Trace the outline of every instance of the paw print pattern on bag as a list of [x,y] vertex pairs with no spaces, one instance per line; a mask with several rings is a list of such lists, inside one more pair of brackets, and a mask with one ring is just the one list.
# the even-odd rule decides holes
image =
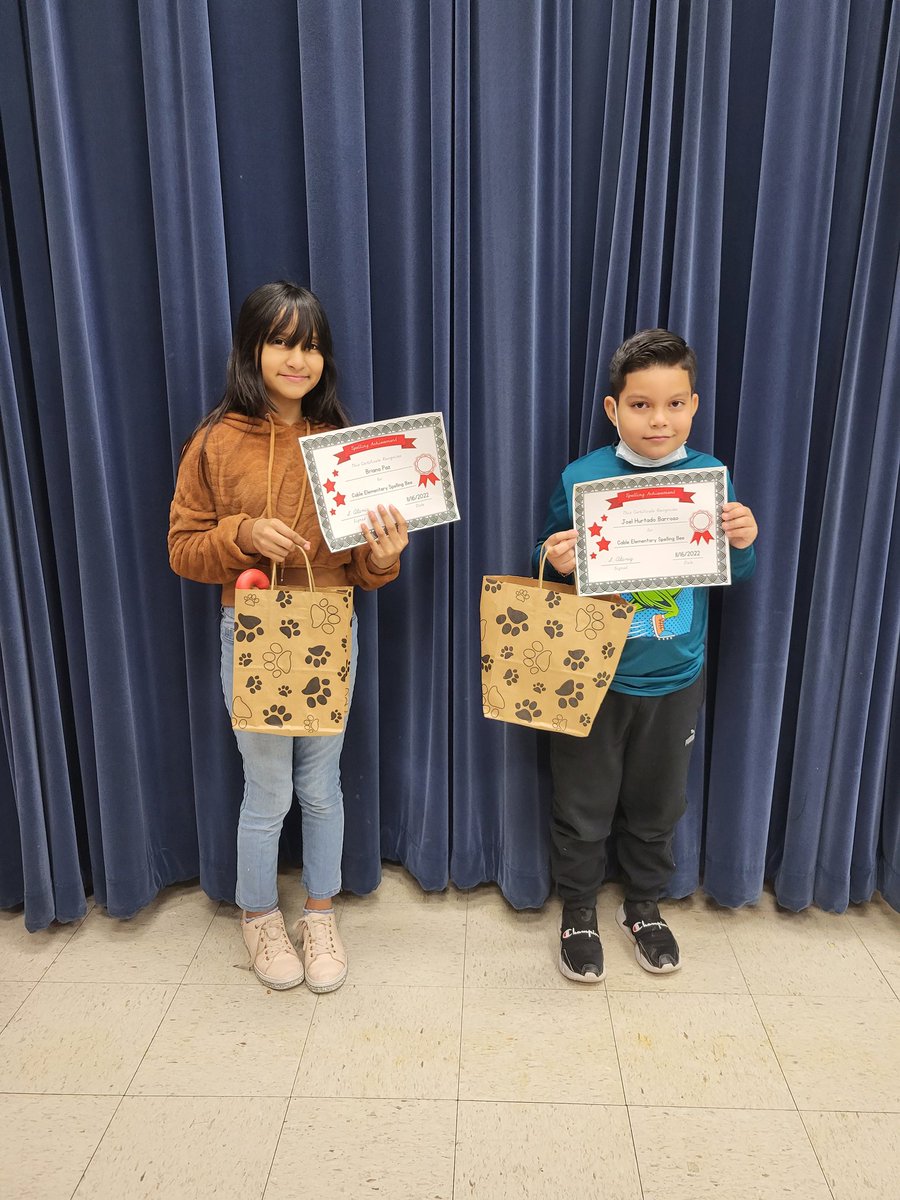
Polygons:
[[541,716],[541,711],[538,707],[536,702],[531,700],[524,700],[516,704],[515,709],[515,715],[518,720],[529,723]]
[[326,706],[331,695],[330,679],[325,678],[313,677],[301,691],[307,698],[306,702],[309,707],[314,709],[317,705]]
[[321,629],[326,635],[333,633],[339,621],[339,612],[336,606],[323,599],[310,609],[310,620],[314,629]]
[[241,667],[246,667],[252,665],[252,655],[246,652],[239,655],[238,662]]
[[560,594],[554,591],[547,591],[545,594],[545,601],[549,608],[555,608],[559,606],[561,602],[561,598]]
[[501,587],[501,583],[497,580],[492,578],[487,578],[484,583],[484,591],[487,593],[495,593],[500,591]]
[[593,640],[605,629],[605,612],[593,603],[588,603],[577,612],[575,626],[577,632],[583,633],[586,638]]
[[247,678],[245,686],[253,695],[260,690],[262,686],[262,681],[260,677],[255,675],[252,675]]
[[325,664],[327,659],[331,657],[331,652],[323,645],[316,645],[309,648],[305,661],[307,665],[312,665],[318,668]]
[[584,684],[580,682],[576,682],[572,680],[567,680],[557,689],[555,693],[559,698],[558,703],[560,708],[564,709],[568,707],[576,707],[583,701],[584,695]]
[[239,614],[236,621],[235,634],[235,640],[241,642],[245,641],[249,643],[264,635],[264,631],[260,618],[243,614]]
[[279,626],[280,632],[287,638],[299,636],[301,632],[300,624],[297,620],[291,619],[283,619]]
[[276,601],[282,609],[291,606],[293,602],[292,593],[287,591],[278,591],[276,597]]
[[592,681],[599,689],[607,686],[611,678],[609,671],[600,671],[593,677]]
[[496,621],[501,627],[501,632],[507,636],[517,636],[521,632],[528,631],[527,613],[515,609],[509,606],[505,613],[497,616]]
[[276,727],[281,727],[292,719],[292,714],[286,710],[285,705],[275,705],[263,710],[263,718],[266,724]]
[[504,681],[507,686],[512,686],[518,682],[519,677],[518,670],[511,668],[504,673]]
[[279,643],[272,643],[269,650],[263,653],[263,666],[265,670],[270,672],[273,679],[277,680],[290,672],[292,663],[291,652],[287,650]]
[[246,729],[249,720],[252,716],[252,711],[248,704],[240,696],[236,696],[233,701],[232,708],[232,724],[234,728],[241,729]]
[[540,642],[536,640],[523,652],[523,659],[532,676],[549,670],[551,659],[551,652]]
[[569,649],[566,656],[563,661],[564,665],[575,671],[582,670],[590,660],[584,649]]
[[482,695],[483,711],[486,716],[495,717],[505,708],[505,701],[502,694],[496,686],[493,685],[489,687],[485,686],[482,687]]
[[631,604],[625,604],[619,601],[613,601],[611,609],[611,615],[617,619],[623,619],[630,615],[634,610]]
[[491,655],[487,654],[481,655],[481,669],[483,673],[489,673],[493,666],[494,661]]
[[600,647],[600,653],[607,659],[613,655],[615,651],[615,647],[612,642],[608,642]]
[[547,636],[552,639],[563,637],[563,627],[560,621],[556,620],[548,620],[544,626],[544,630]]

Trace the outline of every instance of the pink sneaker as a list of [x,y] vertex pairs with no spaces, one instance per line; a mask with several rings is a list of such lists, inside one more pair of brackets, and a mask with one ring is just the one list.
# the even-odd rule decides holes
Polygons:
[[338,989],[347,977],[347,955],[337,929],[334,911],[328,912],[308,912],[295,924],[294,929],[300,943],[307,987],[314,993],[325,993]]
[[303,983],[304,971],[296,951],[288,936],[281,911],[277,909],[248,921],[242,920],[242,935],[251,959],[251,967],[258,979],[266,986],[276,990],[286,990]]

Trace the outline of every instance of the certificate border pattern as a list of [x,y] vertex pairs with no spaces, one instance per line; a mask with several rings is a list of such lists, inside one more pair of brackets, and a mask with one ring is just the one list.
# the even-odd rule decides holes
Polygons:
[[[726,585],[730,582],[728,544],[723,534],[717,534],[716,560],[717,572],[677,576],[653,576],[634,579],[617,579],[609,581],[608,585],[590,583],[585,539],[580,537],[576,544],[576,582],[578,595],[601,595],[612,590],[619,592],[645,591],[661,588]],[[612,491],[622,482],[635,486],[635,480],[639,478],[641,487],[664,487],[680,483],[684,484],[708,482],[714,474],[716,530],[720,531],[722,511],[726,495],[726,468],[721,466],[643,476],[618,476],[575,484],[573,503],[575,528],[584,528],[584,494]],[[592,587],[590,592],[582,591],[582,585]]]
[[[442,413],[430,413],[417,416],[404,417],[383,421],[377,421],[351,427],[361,441],[367,436],[377,436],[405,431],[411,427],[419,428],[428,427],[432,429],[441,472],[440,481],[445,507],[441,512],[408,519],[408,531],[449,523],[460,519],[454,489]],[[311,450],[308,455],[305,443],[314,439],[315,449],[346,444],[348,429],[344,429],[300,439],[300,444],[309,477],[320,526],[329,548],[334,552],[365,544],[361,534],[332,538],[325,530],[331,525],[327,520],[327,500]]]

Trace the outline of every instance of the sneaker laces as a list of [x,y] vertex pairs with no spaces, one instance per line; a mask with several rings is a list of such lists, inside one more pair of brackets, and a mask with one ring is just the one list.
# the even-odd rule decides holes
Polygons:
[[281,952],[292,954],[296,953],[284,927],[283,921],[279,913],[260,924],[257,953],[262,952],[266,961],[271,962]]
[[323,914],[312,919],[313,914],[308,914],[305,919],[306,928],[310,941],[309,949],[310,957],[314,958],[321,954],[334,956],[335,950],[333,934],[334,927],[333,914]]

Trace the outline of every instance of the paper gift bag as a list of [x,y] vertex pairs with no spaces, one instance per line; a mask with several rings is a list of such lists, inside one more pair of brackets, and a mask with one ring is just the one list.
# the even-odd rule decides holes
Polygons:
[[618,664],[630,626],[633,607],[618,597],[577,596],[573,585],[543,582],[545,555],[541,559],[539,579],[492,575],[483,578],[481,598],[481,666],[483,713],[488,718],[582,737],[587,736]]
[[310,589],[277,585],[274,564],[269,588],[235,589],[234,675],[231,713],[233,726],[239,730],[295,736],[334,735],[343,731],[348,710],[351,651],[352,587],[316,588],[311,566],[306,559]]

